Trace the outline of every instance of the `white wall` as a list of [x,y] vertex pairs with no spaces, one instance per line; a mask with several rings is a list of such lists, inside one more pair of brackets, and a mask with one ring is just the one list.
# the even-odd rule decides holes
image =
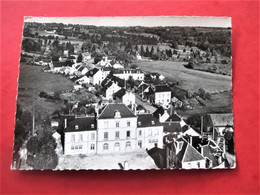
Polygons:
[[[143,127],[137,128],[137,143],[138,145],[138,141],[142,141],[142,148],[145,148],[150,149],[154,147],[155,147],[155,143],[157,143],[157,147],[162,148],[163,148],[163,126],[154,126],[150,127]],[[141,130],[141,134],[140,136],[140,132]]]
[[[96,140],[97,138],[96,131],[80,131],[76,132],[65,132],[64,145],[64,153],[65,155],[82,154],[95,154],[97,146],[96,145]],[[91,150],[91,144],[94,144],[94,150]],[[73,142],[72,138],[74,135],[75,139]],[[94,139],[92,139],[92,134],[94,134]],[[80,140],[81,134],[82,136],[82,140]],[[80,148],[81,145],[81,150]]]
[[[120,151],[130,150],[135,150],[136,148],[136,133],[137,119],[136,117],[134,118],[129,118],[109,119],[98,119],[97,122],[98,129],[97,133],[98,145],[97,152],[98,154],[103,153],[108,153],[115,152],[115,144],[116,142],[120,143]],[[103,150],[103,146],[106,142],[109,146],[108,150]],[[131,145],[131,149],[130,148],[126,149],[126,142],[127,142],[130,141]],[[106,140],[104,137],[105,132],[109,133],[108,134],[108,138]],[[130,131],[130,137],[127,137],[127,131]],[[119,132],[119,138],[116,138],[116,132]],[[119,127],[116,127],[116,122],[119,122]],[[127,125],[127,122],[130,122],[130,126]]]
[[106,99],[109,99],[107,100],[111,99],[112,101],[113,97],[113,94],[120,90],[122,88],[117,85],[118,84],[113,83],[106,91]]
[[184,162],[182,162],[182,168],[185,169],[197,169],[206,168],[206,161],[204,160],[200,160],[198,161]]
[[135,95],[132,93],[130,93],[126,92],[126,93],[122,98],[122,103],[126,105],[127,106],[133,104],[135,104]]
[[136,80],[143,81],[144,79],[144,73],[121,73],[119,74],[114,74],[114,76],[118,77],[125,80],[128,80],[131,75],[134,80]]
[[100,85],[103,80],[102,79],[102,71],[100,70],[97,72],[96,73],[93,77],[92,83],[93,85],[97,84]]
[[171,98],[171,92],[156,92],[155,95],[155,104],[159,104],[166,105],[170,104]]

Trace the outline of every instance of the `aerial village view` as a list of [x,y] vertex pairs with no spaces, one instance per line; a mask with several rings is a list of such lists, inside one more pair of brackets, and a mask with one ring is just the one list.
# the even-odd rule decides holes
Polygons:
[[25,21],[21,46],[20,69],[18,85],[17,107],[15,124],[12,169],[30,170],[37,169],[68,170],[93,169],[119,169],[123,170],[140,169],[202,169],[235,168],[234,132],[232,102],[231,27],[157,26],[150,27],[142,26],[101,26],[55,22],[29,22]]

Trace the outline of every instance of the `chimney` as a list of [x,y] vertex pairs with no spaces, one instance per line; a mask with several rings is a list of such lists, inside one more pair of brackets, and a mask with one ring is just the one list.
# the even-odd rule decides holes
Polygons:
[[65,118],[64,121],[64,127],[66,130],[67,126],[67,118]]
[[201,135],[203,135],[203,116],[201,116]]
[[171,104],[170,109],[170,116],[172,116],[173,112],[173,106]]

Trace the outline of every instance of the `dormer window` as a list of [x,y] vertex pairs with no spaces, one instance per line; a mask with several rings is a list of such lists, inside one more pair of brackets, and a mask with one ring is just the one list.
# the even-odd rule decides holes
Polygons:
[[154,125],[156,123],[153,121],[151,121],[152,125]]
[[91,128],[94,128],[94,124],[91,124]]
[[115,111],[114,118],[121,118],[121,115],[119,111]]
[[141,125],[141,121],[138,121],[138,125]]
[[79,126],[77,125],[75,125],[75,130],[78,130],[79,128]]

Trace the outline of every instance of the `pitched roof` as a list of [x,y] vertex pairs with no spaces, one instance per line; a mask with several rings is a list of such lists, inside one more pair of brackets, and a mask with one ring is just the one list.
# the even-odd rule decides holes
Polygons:
[[97,130],[96,120],[95,117],[84,117],[80,118],[75,118],[64,131],[66,132],[70,132],[85,131],[90,131]]
[[148,90],[148,92],[144,92],[145,95],[154,95],[155,93],[151,87],[149,87]]
[[119,83],[118,84],[118,86],[123,87],[124,87],[125,83],[125,81],[124,80],[110,74],[108,75],[107,76],[101,83],[102,86],[104,86],[109,82],[111,81]]
[[165,112],[163,107],[161,106],[157,108],[157,109],[153,114],[154,117],[158,119],[159,119],[159,113],[161,115],[165,114],[163,113]]
[[49,59],[42,59],[43,62],[51,62],[53,60]]
[[120,98],[120,99],[126,94],[126,90],[123,88],[122,88],[114,94],[114,96]]
[[182,138],[178,138],[180,139],[175,140],[182,143],[181,149],[176,156],[177,156],[178,159],[182,162],[189,162],[201,160],[204,160],[204,157],[191,145],[184,139]]
[[120,114],[121,118],[125,118],[136,117],[132,111],[126,106],[123,104],[108,104],[103,110],[98,119],[111,119],[115,117],[115,113],[117,110]]
[[193,147],[189,144],[187,144],[186,151],[183,157],[182,163],[183,162],[189,162],[193,161],[204,160],[204,157]]
[[181,121],[181,117],[176,113],[173,113],[166,121],[176,122],[180,122]]
[[155,87],[155,92],[169,92],[167,91],[171,92],[171,90],[168,86],[164,85],[158,85],[153,87]]
[[183,132],[182,128],[181,127],[180,123],[175,123],[166,122],[162,123],[164,127],[164,130],[167,132],[172,133],[176,133]]
[[215,155],[214,154],[215,152],[216,154],[219,149],[220,151],[220,148],[211,140],[210,140],[207,145],[205,145],[201,146],[202,150],[202,155],[212,161],[213,167],[215,167],[219,165],[219,164]]
[[53,67],[60,67],[67,66],[66,62],[53,62]]
[[159,120],[155,118],[152,114],[138,114],[137,117],[137,127],[143,127],[158,126],[162,126],[162,125],[159,121]]
[[87,76],[89,76],[93,77],[99,70],[100,69],[94,68],[93,69],[88,71],[87,74]]
[[228,113],[226,114],[209,114],[209,116],[211,120],[213,125],[216,126],[233,126],[233,115],[232,113]]
[[142,90],[140,91],[142,92],[150,86],[145,83],[144,83],[140,85],[139,84],[138,90]]

